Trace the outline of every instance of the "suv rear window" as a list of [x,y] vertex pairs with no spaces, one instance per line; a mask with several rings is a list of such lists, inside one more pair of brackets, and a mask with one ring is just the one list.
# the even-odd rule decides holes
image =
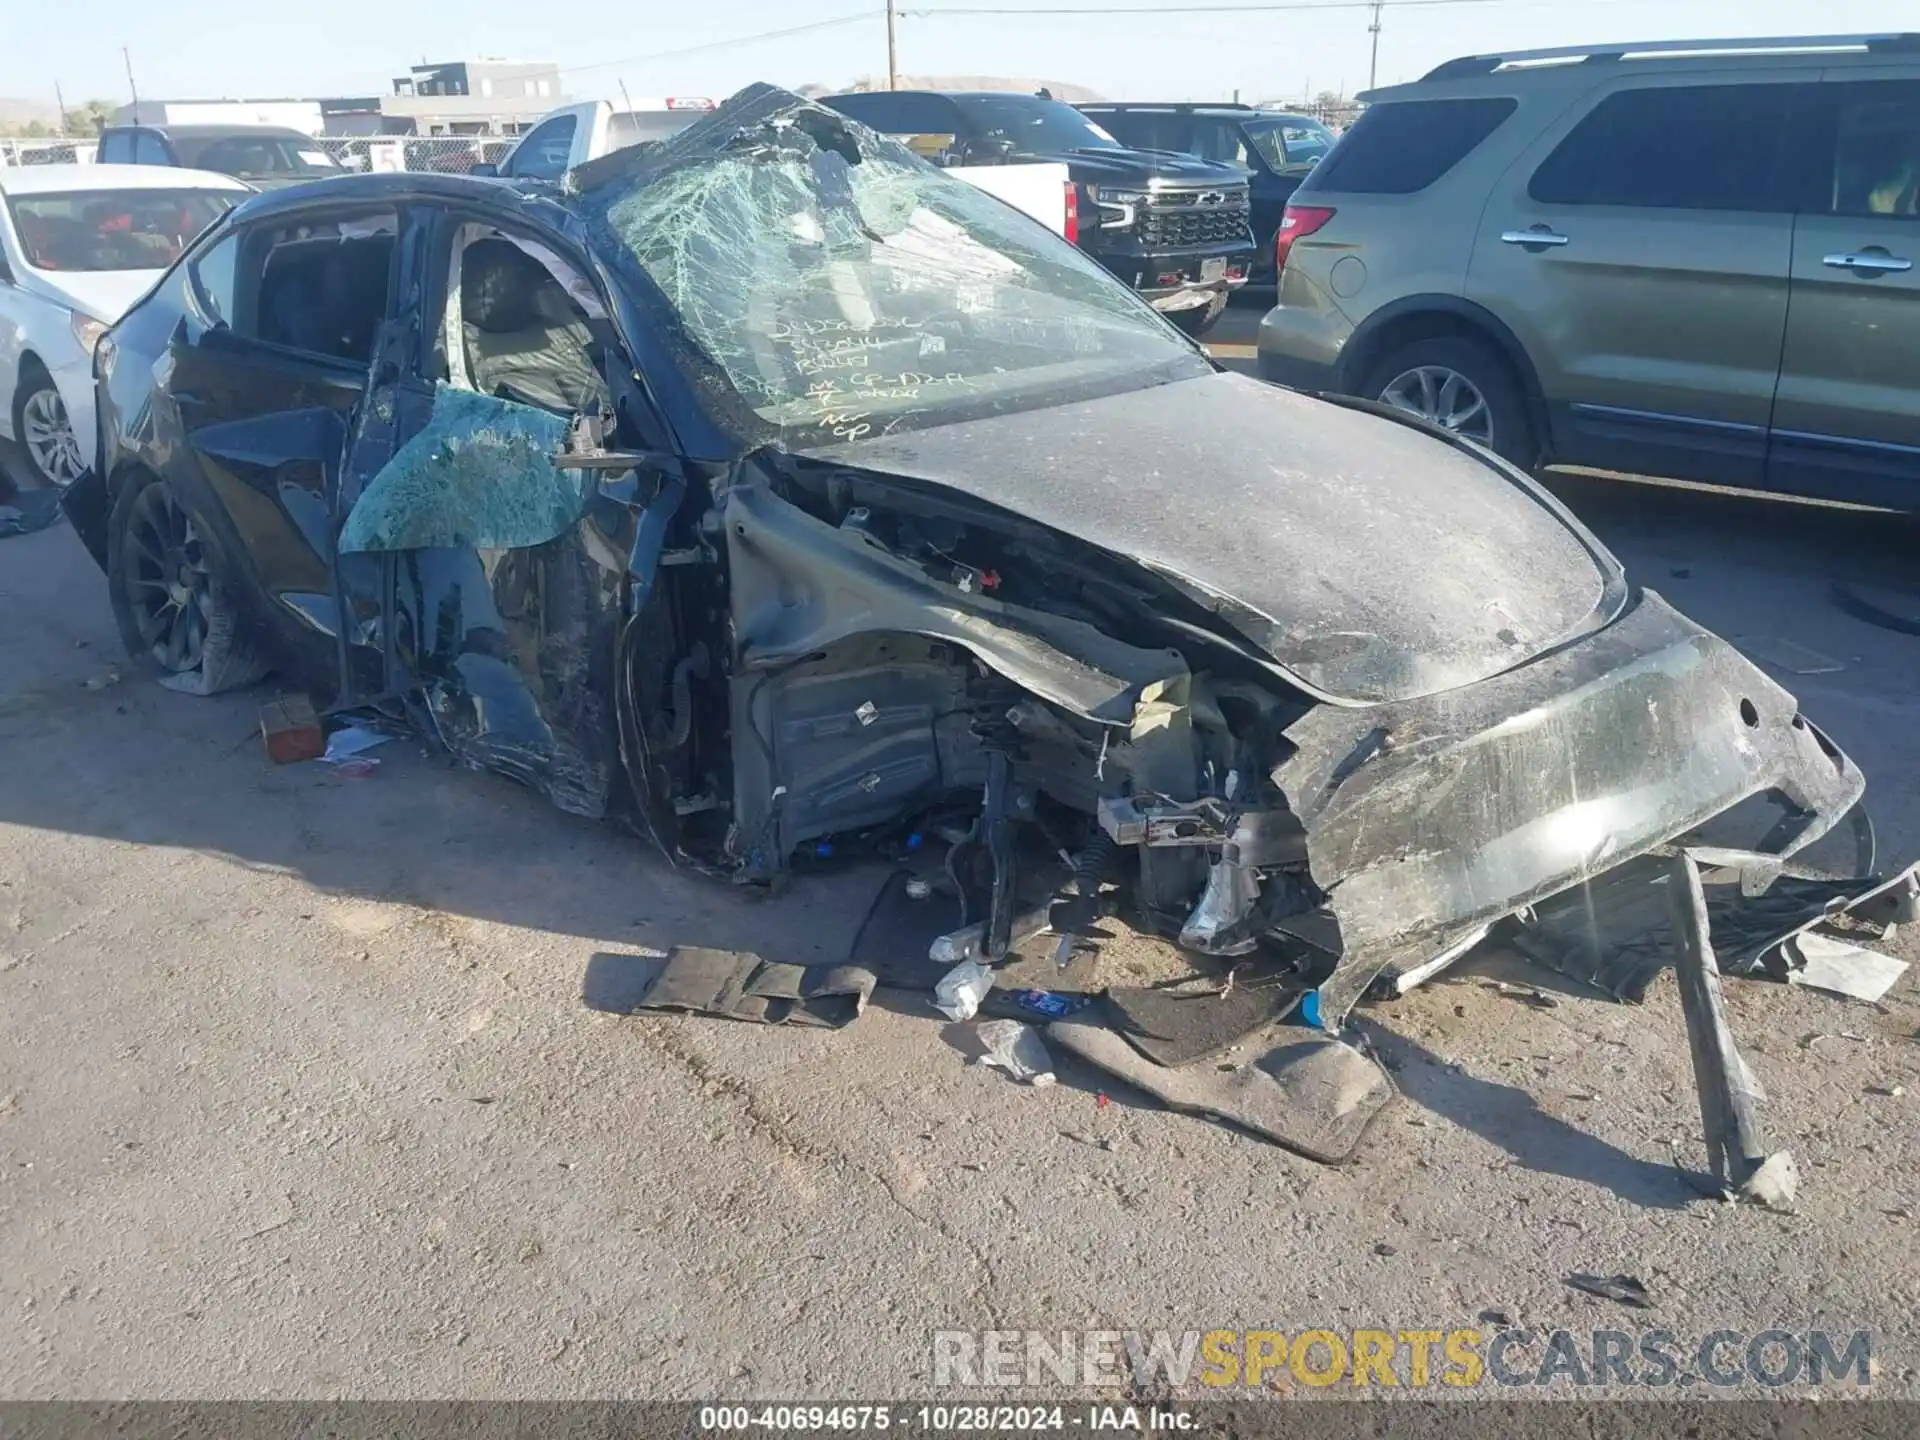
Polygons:
[[1412,194],[1432,184],[1475,149],[1517,108],[1516,100],[1506,97],[1412,100],[1376,105],[1366,110],[1303,184],[1302,190],[1354,193]]
[[1531,177],[1529,195],[1541,203],[1742,211],[1788,210],[1781,164],[1782,143],[1802,89],[1786,83],[1631,89],[1611,94],[1582,119]]

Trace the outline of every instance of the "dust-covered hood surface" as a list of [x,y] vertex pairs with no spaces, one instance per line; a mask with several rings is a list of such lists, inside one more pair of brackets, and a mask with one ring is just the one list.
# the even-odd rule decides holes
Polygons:
[[1473,454],[1414,429],[1232,375],[1217,374],[1085,402],[866,439],[823,452],[839,462],[951,487],[1152,567],[1215,600],[1222,616],[1313,690],[1342,702],[1390,701],[1456,688],[1497,674],[1605,622],[1615,602],[1617,567],[1601,547],[1547,497]]

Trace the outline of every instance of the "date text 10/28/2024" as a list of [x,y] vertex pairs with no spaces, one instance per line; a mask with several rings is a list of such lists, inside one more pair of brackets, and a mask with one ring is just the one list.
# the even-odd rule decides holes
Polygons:
[[697,1415],[698,1430],[709,1433],[795,1432],[802,1431],[879,1432],[892,1430],[932,1434],[1055,1432],[1078,1430],[1100,1432],[1184,1432],[1197,1427],[1196,1418],[1183,1410],[1125,1405],[1062,1406],[967,1404],[911,1405],[848,1404],[793,1405],[751,1404],[701,1406]]

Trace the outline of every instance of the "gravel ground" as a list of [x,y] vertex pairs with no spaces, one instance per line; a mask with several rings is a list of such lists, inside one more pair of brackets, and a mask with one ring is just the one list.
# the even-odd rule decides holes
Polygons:
[[[1804,1172],[1800,1213],[1781,1217],[1700,1200],[1673,1162],[1700,1164],[1699,1117],[1671,978],[1640,1008],[1570,998],[1540,1011],[1463,974],[1364,1015],[1402,1090],[1352,1167],[1325,1169],[1219,1125],[1169,1113],[1071,1065],[1041,1091],[965,1063],[955,1031],[913,996],[887,995],[845,1032],[788,1032],[711,1020],[611,1017],[582,1004],[589,963],[691,941],[813,962],[843,955],[878,880],[863,871],[810,879],[767,901],[669,871],[637,843],[399,742],[367,779],[265,764],[253,727],[260,693],[195,701],[136,681],[124,667],[98,572],[61,528],[0,548],[0,1397],[881,1397],[925,1392],[936,1329],[1485,1328],[1490,1311],[1526,1327],[1873,1331],[1873,1394],[1919,1393],[1920,1010],[1911,973],[1878,1008],[1763,984],[1729,984],[1731,1021],[1770,1096],[1765,1117]],[[1860,624],[1827,603],[1833,575],[1910,575],[1912,529],[1877,518],[1635,485],[1564,480],[1559,486],[1655,588],[1762,657],[1868,771],[1888,857],[1920,855],[1914,715],[1920,641]],[[1654,1297],[1650,1312],[1575,1293],[1564,1276],[1634,1274]]]

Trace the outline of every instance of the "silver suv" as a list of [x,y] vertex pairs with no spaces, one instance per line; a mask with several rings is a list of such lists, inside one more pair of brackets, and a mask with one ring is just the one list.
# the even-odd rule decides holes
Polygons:
[[1472,56],[1447,62],[1416,83],[1371,93],[1365,114],[1295,193],[1278,238],[1279,303],[1262,322],[1258,353],[1266,377],[1303,388],[1358,394],[1419,413],[1522,464],[1562,462],[1915,508],[1920,490],[1920,35],[1652,43]]

